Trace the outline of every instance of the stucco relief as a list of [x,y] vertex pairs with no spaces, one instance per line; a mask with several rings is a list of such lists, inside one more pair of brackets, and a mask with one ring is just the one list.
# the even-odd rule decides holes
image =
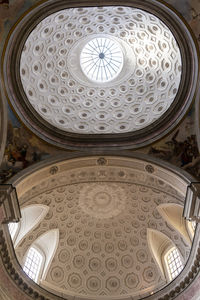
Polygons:
[[[59,149],[54,149],[28,132],[26,128],[13,122],[13,117],[9,116],[9,120],[12,121],[13,126],[10,130],[16,137],[17,143],[13,142],[9,135],[8,144],[12,143],[13,146],[11,150],[8,146],[7,149],[6,156],[8,156],[8,161],[6,161],[5,167],[1,173],[1,180],[5,181],[11,176],[27,166],[45,158],[48,154],[55,154],[55,152],[59,152]],[[0,21],[2,31],[1,42],[5,33],[9,31],[10,27],[21,13],[30,6],[38,1],[23,1],[13,1],[10,4],[10,9],[2,10],[0,7],[0,12],[1,16]],[[199,1],[183,1],[169,0],[168,2],[173,5],[186,17],[195,33],[197,38],[199,37],[199,17],[198,15]],[[171,137],[166,138],[155,145],[155,148],[160,150],[160,155],[155,152],[150,154],[155,157],[160,156],[163,160],[163,156],[165,156],[166,160],[171,162],[175,165],[182,167],[183,161],[179,156],[175,157],[170,145],[164,143],[170,141]],[[194,111],[189,114],[184,123],[179,126],[181,133],[178,137],[178,142],[182,143],[189,137],[194,134]],[[187,159],[184,164],[186,170],[188,162],[193,164],[187,171],[194,175],[197,175],[199,171],[199,163],[195,163],[195,155],[191,155],[191,162]],[[185,299],[196,298],[195,291],[198,296],[199,288],[198,280],[191,290],[184,291],[184,295]],[[17,294],[20,291],[13,286],[13,289],[9,284],[9,298],[11,298],[11,290],[14,299],[17,297],[26,299],[30,296],[26,296],[25,292]],[[134,286],[138,284],[137,278],[135,279],[133,272],[127,275],[127,284],[132,282]],[[60,257],[66,260],[68,256],[67,252],[62,252]],[[25,132],[29,133],[27,140],[27,144],[23,138]],[[24,144],[26,144],[27,148],[26,154],[21,155],[23,151]],[[137,237],[132,238],[132,244],[138,244]],[[160,217],[156,210],[153,213],[158,220]],[[173,154],[169,156],[162,151],[167,151]],[[2,281],[6,287],[8,281]],[[182,294],[177,298],[182,300],[183,294]],[[3,279],[3,264],[1,274]],[[13,160],[13,155],[14,153],[15,160]],[[198,265],[199,258],[198,256],[197,263]],[[8,294],[7,290],[3,291]],[[22,160],[24,156],[26,160]],[[176,129],[175,131],[172,135],[176,133]],[[3,45],[2,41],[0,44]]]
[[[178,233],[163,220],[156,208],[158,204],[169,202],[182,203],[182,197],[177,191],[164,182],[153,177],[147,172],[143,174],[131,171],[127,168],[94,166],[66,172],[62,177],[56,174],[51,178],[34,187],[21,197],[20,202],[24,206],[30,203],[41,203],[49,206],[50,210],[38,229],[33,231],[18,249],[18,255],[22,256],[24,252],[37,237],[46,230],[59,227],[60,235],[59,246],[47,276],[43,284],[67,295],[77,293],[81,296],[104,295],[104,297],[111,295],[135,295],[147,291],[153,287],[159,288],[165,284],[148,248],[147,239],[147,228],[156,229],[166,234],[180,249],[184,259],[188,257],[190,249]],[[114,208],[106,211],[106,205],[109,209],[111,203]],[[138,179],[138,183],[132,182]]]
[[[49,123],[65,131],[71,132],[100,134],[105,133],[114,133],[134,131],[145,127],[161,117],[175,99],[179,86],[182,67],[180,51],[173,35],[167,26],[155,16],[142,10],[125,7],[96,7],[88,8],[66,9],[53,14],[42,20],[31,33],[25,43],[21,58],[20,71],[22,83],[28,99],[37,112]],[[81,69],[80,62],[80,55],[88,43],[92,42],[96,38],[100,39],[99,43],[105,43],[100,40],[107,39],[120,45],[124,56],[122,69],[116,78],[110,81],[108,86],[107,81],[96,84],[94,73],[89,76],[95,80],[89,79]],[[91,48],[95,55],[94,44]],[[104,51],[104,45],[99,49]],[[104,64],[99,69],[100,74]]]

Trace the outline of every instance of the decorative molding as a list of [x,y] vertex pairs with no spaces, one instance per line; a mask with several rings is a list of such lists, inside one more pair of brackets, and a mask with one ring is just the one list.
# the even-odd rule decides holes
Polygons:
[[57,166],[53,166],[49,169],[51,170],[49,171],[51,175],[55,175],[58,171],[58,167]]
[[6,225],[1,225],[0,234],[0,255],[1,259],[6,271],[10,278],[16,285],[17,289],[18,288],[28,296],[32,299],[37,300],[60,300],[64,298],[54,295],[43,289],[28,277],[24,272],[18,262],[16,257],[10,236]]
[[193,221],[200,222],[200,182],[192,182],[187,188],[187,190],[184,207],[183,215],[187,221],[188,220]]
[[[2,78],[0,81],[0,166],[1,166],[3,159],[5,149],[6,145],[7,133],[8,114],[7,109],[7,103],[6,99],[3,95],[3,93]],[[1,3],[0,6],[1,8]]]
[[0,186],[0,206],[3,205],[4,217],[4,221],[5,223],[14,222],[18,222],[21,216],[20,211],[19,204],[15,187],[14,187],[10,184],[3,184],[1,185]]
[[153,299],[163,300],[167,300],[174,299],[186,290],[189,286],[199,274],[200,270],[200,228],[198,224],[196,230],[195,235],[193,241],[192,248],[190,254],[190,256],[183,270],[175,280],[170,283],[167,287],[165,287],[164,290],[167,288],[169,290],[164,293],[164,294],[160,296],[160,292],[158,292],[159,298],[149,298],[149,300],[155,300]]
[[197,89],[197,93],[195,103],[195,130],[197,142],[199,154],[200,152],[200,112],[199,114],[200,110],[200,80],[198,83]]
[[148,173],[152,173],[150,174],[154,173],[154,167],[151,165],[149,164],[145,166],[145,169]]
[[104,157],[100,157],[99,159],[98,157],[97,164],[102,166],[104,165],[107,165],[107,161]]
[[[143,169],[143,173],[149,176],[156,176],[160,177],[158,174],[168,173],[168,176],[171,176],[171,179],[174,183],[173,172],[178,176],[180,176],[180,183],[182,179],[188,186],[192,181],[192,177],[168,164],[151,158],[145,155],[125,152],[117,152],[114,156],[108,156],[108,153],[97,152],[92,154],[89,159],[92,161],[92,165],[96,165],[97,160],[102,157],[106,160],[108,165],[104,166],[96,166],[99,168],[106,169],[117,162],[119,165],[123,163],[130,168],[132,168],[131,159],[136,157],[138,160],[133,160],[134,168],[139,168]],[[200,229],[197,224],[196,233],[193,242],[191,253],[184,269],[178,277],[168,285],[161,290],[156,292],[152,295],[147,294],[143,299],[154,300],[159,300],[174,299],[184,291],[193,281],[199,273],[200,265],[199,260],[200,254]],[[49,174],[49,168],[56,165],[59,169],[59,173],[54,176],[59,176],[60,169],[60,162],[65,157],[61,157],[48,160],[35,165],[33,168],[30,168],[20,173],[12,179],[13,184],[18,188],[20,181],[25,181],[28,174],[36,172],[37,176],[39,176],[39,171],[46,168],[49,178],[51,178],[51,174]],[[34,300],[34,293],[39,293],[36,295],[44,296],[40,299],[47,299],[51,300],[56,299],[62,299],[57,296],[55,296],[37,286],[32,281],[27,278],[24,278],[18,263],[17,262],[13,277],[10,275],[12,279],[20,277],[23,283],[20,288],[24,291],[24,284],[26,292],[30,290],[31,296]],[[80,161],[84,166],[88,158],[87,153],[74,153],[69,155],[65,156],[66,164],[70,169],[80,165]],[[7,236],[6,245],[9,245],[10,239],[9,233],[6,225],[3,225],[3,236]],[[154,169],[154,174],[148,174],[145,170],[145,165],[149,164],[152,165]],[[12,257],[14,256],[11,248],[6,255]],[[137,300],[138,296],[131,296],[126,299]],[[122,160],[121,154],[123,153],[127,161]],[[140,165],[140,160],[144,159],[143,164]],[[63,164],[61,169],[65,168]],[[123,175],[121,171],[119,175]],[[78,160],[79,156],[81,160]],[[160,169],[161,173],[158,173]],[[44,172],[42,176],[45,176]],[[161,166],[163,167],[161,171]]]
[[[33,203],[46,203],[49,207],[49,213],[36,232],[32,232],[18,249],[21,258],[29,246],[43,230],[58,227],[60,231],[60,244],[51,266],[46,280],[57,293],[62,289],[62,294],[70,295],[75,293],[79,298],[84,297],[82,291],[90,297],[94,296],[94,292],[90,278],[91,272],[95,275],[94,279],[97,285],[95,292],[96,297],[102,293],[107,300],[111,295],[123,299],[131,295],[141,294],[153,288],[160,289],[165,283],[160,281],[160,276],[155,267],[148,249],[145,235],[146,227],[150,226],[164,232],[171,237],[178,247],[182,248],[185,262],[187,260],[190,248],[182,242],[180,234],[168,227],[157,213],[156,208],[156,200],[160,202],[173,201],[175,197],[165,194],[166,187],[162,186],[160,191],[155,189],[155,185],[148,187],[144,185],[133,184],[125,179],[129,176],[127,170],[120,167],[102,167],[96,166],[87,168],[82,166],[80,161],[76,161],[79,169],[63,173],[59,177],[67,180],[61,184],[52,185],[51,178],[41,182],[41,185],[36,185],[32,191],[28,192],[20,199],[22,204]],[[111,289],[109,278],[110,272],[114,272],[115,288]],[[69,184],[72,174],[78,182]],[[131,277],[127,274],[134,274],[135,281],[131,281]],[[77,281],[72,274],[78,271]],[[98,176],[103,177],[103,183],[99,180]],[[60,179],[54,176],[54,183]],[[143,291],[139,290],[142,282]],[[179,201],[178,197],[175,201]]]
[[38,300],[60,300],[64,298],[52,294],[43,289],[32,281],[24,272],[21,267],[17,259],[9,231],[7,223],[12,222],[18,222],[21,217],[21,215],[17,195],[16,188],[9,184],[2,184],[0,187],[0,207],[3,206],[4,217],[1,221],[0,228],[0,258],[4,266],[6,271],[10,278],[22,292],[26,293],[31,299]]
[[[144,1],[134,0],[125,1],[123,5],[145,10],[159,18],[169,27],[178,42],[183,60],[181,81],[177,95],[173,103],[163,116],[150,125],[145,128],[129,132],[116,134],[112,133],[100,134],[85,134],[70,132],[66,132],[54,126],[43,119],[39,114],[35,114],[35,110],[28,101],[21,82],[19,71],[21,52],[25,41],[30,33],[36,25],[48,15],[57,11],[74,7],[78,7],[99,5],[99,2],[89,1],[82,1],[78,3],[73,0],[69,2],[59,0],[55,1],[50,0],[41,3],[36,6],[24,16],[11,32],[9,39],[6,44],[4,49],[3,66],[3,80],[5,87],[4,94],[7,94],[14,108],[22,120],[32,131],[45,140],[58,146],[71,149],[98,148],[104,149],[111,147],[123,149],[126,148],[138,148],[156,140],[171,130],[176,126],[188,109],[192,101],[195,94],[198,74],[198,59],[196,46],[189,29],[186,25],[176,13],[160,1],[149,0]],[[120,1],[107,1],[103,0],[100,5],[104,6],[121,5]],[[10,72],[10,70],[16,70],[16,72]]]
[[[55,127],[69,133],[100,135],[133,132],[146,128],[157,120],[161,119],[174,102],[180,85],[182,70],[182,61],[179,47],[170,29],[156,16],[144,10],[131,7],[122,7],[110,6],[106,7],[92,7],[67,9],[51,14],[40,22],[27,38],[21,54],[20,65],[20,75],[23,88],[29,104],[35,109],[35,114],[39,114],[42,118]],[[105,59],[100,59],[99,54],[104,56],[101,50],[106,51]],[[103,80],[107,76],[113,80]],[[102,73],[105,66],[106,70]]]
[[[11,280],[14,281],[18,288],[20,288],[22,292],[26,293],[29,297],[35,300],[60,300],[64,298],[62,297],[56,296],[43,289],[27,277],[20,266],[16,258],[7,226],[5,225],[1,225],[0,236],[0,253],[1,259],[8,274]],[[197,225],[196,231],[190,256],[187,263],[185,267],[181,273],[176,279],[166,286],[160,291],[153,294],[139,299],[154,300],[169,300],[174,299],[182,293],[193,281],[200,271],[200,227]],[[138,297],[131,297],[132,300],[138,299]]]

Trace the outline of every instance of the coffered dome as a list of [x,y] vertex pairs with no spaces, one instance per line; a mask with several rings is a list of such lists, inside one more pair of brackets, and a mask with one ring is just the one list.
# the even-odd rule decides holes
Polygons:
[[163,115],[173,102],[179,87],[182,67],[180,51],[174,36],[166,25],[156,17],[142,10],[124,7],[104,7],[100,8],[68,9],[53,14],[42,20],[31,33],[26,41],[21,57],[20,66],[21,80],[28,100],[42,118],[54,126],[68,132],[88,134],[123,133],[134,131],[145,127],[157,120]]
[[[196,86],[197,75],[196,64],[197,58],[195,45],[186,26],[169,8],[162,4],[151,1],[141,5],[137,1],[131,2],[130,6],[113,6],[70,8],[57,5],[57,10],[50,1],[40,8],[36,7],[26,18],[21,20],[12,33],[6,49],[4,73],[8,91],[12,104],[22,119],[32,130],[43,138],[62,147],[75,148],[83,146],[96,147],[116,146],[121,147],[139,147],[158,138],[176,125],[187,109],[193,97]],[[10,79],[6,78],[14,62],[16,69]],[[16,61],[6,63],[8,56],[12,54]],[[32,22],[30,27],[27,22],[27,17]],[[14,42],[19,43],[18,47],[14,47]],[[190,77],[186,71],[190,69]],[[183,61],[186,56],[191,58]]]

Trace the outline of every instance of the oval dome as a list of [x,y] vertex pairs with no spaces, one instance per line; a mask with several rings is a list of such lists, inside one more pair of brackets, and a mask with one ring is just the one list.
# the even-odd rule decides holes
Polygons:
[[[6,49],[5,64],[8,55],[12,53],[13,61],[7,64],[5,70],[5,78],[14,63],[16,69],[7,82],[7,87],[10,92],[11,102],[24,122],[37,134],[48,141],[62,147],[71,148],[83,146],[94,147],[101,147],[114,146],[132,148],[142,146],[157,139],[175,126],[185,113],[191,102],[196,87],[197,71],[198,66],[194,63],[197,59],[195,45],[186,26],[169,8],[162,4],[150,1],[146,4],[139,5],[137,0],[129,6],[113,6],[70,8],[63,9],[63,4],[56,8],[47,3],[38,11],[38,7],[28,14],[28,19],[33,22],[30,28],[26,19],[22,19],[14,30]],[[13,42],[16,38],[19,47],[14,47]],[[191,59],[181,61],[186,56]],[[186,71],[190,69],[190,77]],[[41,16],[36,19],[37,13]]]

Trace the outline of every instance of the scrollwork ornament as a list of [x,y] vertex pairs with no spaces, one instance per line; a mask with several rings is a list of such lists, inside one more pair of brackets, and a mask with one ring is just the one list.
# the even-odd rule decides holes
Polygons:
[[49,169],[51,170],[49,171],[51,175],[55,175],[58,171],[58,167],[57,166],[53,166]]
[[145,170],[149,173],[151,174],[154,173],[155,170],[153,166],[149,164],[145,166]]
[[104,157],[100,157],[99,159],[98,157],[97,163],[98,165],[103,166],[107,165],[107,161]]

